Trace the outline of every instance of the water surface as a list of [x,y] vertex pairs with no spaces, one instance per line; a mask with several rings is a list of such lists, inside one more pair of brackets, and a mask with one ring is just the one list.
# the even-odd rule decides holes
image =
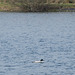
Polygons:
[[[0,75],[75,75],[75,12],[64,12],[40,13],[12,13],[0,12]],[[40,58],[44,59],[44,63],[32,63],[32,61],[38,60],[42,59]]]

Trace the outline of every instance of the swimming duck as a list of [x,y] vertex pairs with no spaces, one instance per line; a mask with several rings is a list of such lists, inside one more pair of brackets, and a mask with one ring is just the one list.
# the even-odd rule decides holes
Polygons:
[[43,63],[45,61],[42,59],[39,61],[35,61],[32,63]]

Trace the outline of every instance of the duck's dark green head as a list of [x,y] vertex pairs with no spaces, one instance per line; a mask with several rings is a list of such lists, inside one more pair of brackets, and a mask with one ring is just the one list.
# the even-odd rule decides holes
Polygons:
[[42,58],[40,61],[44,61]]

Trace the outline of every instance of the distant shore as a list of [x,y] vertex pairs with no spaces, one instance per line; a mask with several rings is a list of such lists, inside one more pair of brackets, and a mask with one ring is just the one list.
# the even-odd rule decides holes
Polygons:
[[23,4],[25,5],[18,4],[14,4],[14,5],[6,3],[0,3],[0,12],[64,12],[62,11],[67,12],[75,12],[75,3],[59,4]]

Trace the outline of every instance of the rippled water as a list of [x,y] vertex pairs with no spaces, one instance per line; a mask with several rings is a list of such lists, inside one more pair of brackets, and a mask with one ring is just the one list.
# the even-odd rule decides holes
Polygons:
[[[75,12],[67,12],[43,13],[8,13],[0,12],[0,75],[75,75]],[[42,59],[40,58],[44,59],[44,63],[32,63],[32,61],[38,60]]]

